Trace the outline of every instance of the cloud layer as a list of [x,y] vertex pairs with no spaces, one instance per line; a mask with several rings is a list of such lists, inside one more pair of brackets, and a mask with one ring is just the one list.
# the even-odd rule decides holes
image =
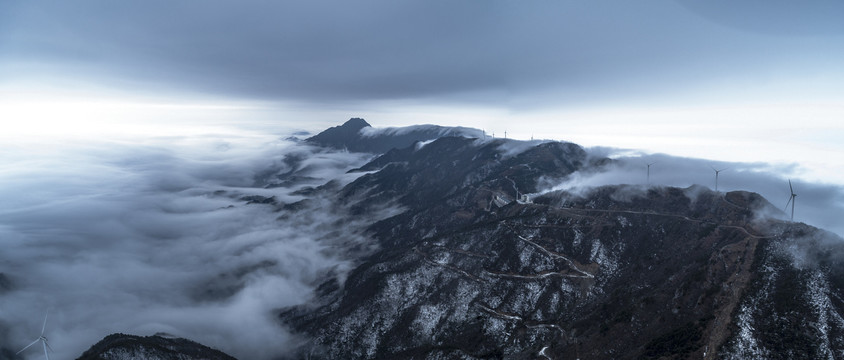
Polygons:
[[[620,150],[605,148],[594,148],[589,151],[594,156],[613,156],[617,162],[600,171],[577,172],[563,181],[548,179],[546,188],[553,190],[563,189],[579,192],[586,192],[593,187],[605,185],[625,184],[663,186],[686,187],[697,184],[714,189],[716,180],[714,169],[721,170],[718,177],[718,190],[722,192],[740,190],[759,193],[784,212],[773,215],[783,219],[790,219],[790,205],[787,214],[785,207],[790,196],[787,174],[792,173],[793,169],[788,166],[781,166],[764,163],[723,162],[658,154],[642,155]],[[797,197],[794,220],[832,231],[844,237],[844,226],[840,219],[844,218],[844,186],[806,182],[791,179]],[[649,177],[647,164],[651,164]]]
[[[23,1],[4,2],[0,7],[0,56],[10,79],[23,72],[31,77],[75,74],[138,88],[181,89],[255,98],[294,99],[317,102],[435,98],[451,101],[477,101],[490,105],[530,106],[537,103],[574,104],[584,101],[635,98],[644,94],[670,96],[682,91],[727,82],[740,88],[750,83],[776,87],[785,78],[818,74],[831,80],[830,70],[844,55],[829,42],[844,32],[839,20],[843,8],[837,1],[800,7],[786,2],[749,2],[740,4],[698,5],[694,2],[604,2],[540,1],[527,5],[501,1],[468,2],[434,1],[357,1],[276,2],[256,0],[234,2],[213,0],[201,4],[157,1],[103,5],[97,1],[32,3]],[[770,73],[775,71],[780,79],[772,81]]]
[[[45,312],[50,311],[46,334],[57,358],[74,358],[104,336],[117,331],[144,335],[165,332],[192,339],[245,359],[269,359],[285,353],[297,340],[280,326],[272,314],[275,308],[306,302],[315,283],[328,272],[343,274],[350,266],[337,246],[366,240],[356,232],[368,223],[367,219],[348,220],[340,210],[318,203],[291,217],[269,205],[248,204],[240,198],[248,195],[275,196],[276,200],[288,203],[302,199],[289,193],[306,185],[319,185],[332,178],[351,181],[344,172],[365,162],[367,155],[326,152],[284,140],[254,143],[256,139],[211,138],[170,140],[156,145],[99,143],[61,147],[53,151],[23,153],[27,149],[3,147],[3,168],[0,174],[0,238],[4,244],[0,257],[0,344],[15,352],[37,337]],[[254,179],[269,168],[276,174],[300,169],[299,182],[264,190]],[[297,155],[301,162],[283,162],[285,155]],[[334,224],[343,217],[342,226]]]
[[[117,331],[145,335],[161,332],[187,337],[245,359],[271,359],[286,352],[300,340],[280,326],[272,314],[280,307],[306,302],[316,283],[328,273],[341,275],[354,266],[343,250],[371,246],[360,232],[370,222],[395,212],[396,208],[364,217],[351,217],[327,199],[315,198],[294,214],[266,204],[247,204],[244,196],[274,197],[277,202],[292,203],[303,199],[294,191],[336,179],[343,185],[361,174],[345,174],[369,160],[370,155],[320,150],[300,143],[240,133],[236,136],[217,135],[125,142],[74,142],[42,147],[4,145],[0,150],[0,237],[4,246],[0,256],[0,345],[14,352],[36,338],[45,312],[50,311],[46,335],[59,358],[73,358],[106,335]],[[784,206],[789,194],[783,168],[761,163],[728,163],[660,155],[625,155],[615,149],[590,149],[592,156],[618,155],[616,163],[605,171],[576,173],[564,181],[548,179],[547,188],[581,189],[608,184],[646,184],[646,164],[651,163],[650,184],[686,187],[695,183],[714,188],[714,167],[721,170],[719,191],[744,190],[759,192],[777,206]],[[844,192],[841,187],[793,181],[798,196],[795,219],[843,234]],[[516,142],[501,151],[514,152],[543,142]],[[275,187],[264,188],[261,181],[272,182]]]

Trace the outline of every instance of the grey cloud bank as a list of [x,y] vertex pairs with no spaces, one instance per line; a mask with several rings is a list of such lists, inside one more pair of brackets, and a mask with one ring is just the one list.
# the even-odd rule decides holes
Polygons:
[[[622,155],[627,151],[604,148],[595,148],[590,151],[595,156],[622,154],[616,161],[600,171],[576,172],[566,179],[548,179],[546,187],[550,190],[565,190],[575,193],[588,193],[592,188],[605,185],[628,184],[641,186],[642,195],[648,185],[647,164],[653,164],[650,168],[650,186],[664,186],[687,187],[694,185],[702,185],[714,190],[716,181],[713,167],[722,171],[718,178],[718,190],[722,192],[740,190],[759,193],[774,205],[784,211],[769,215],[784,219],[790,218],[790,206],[787,215],[784,209],[790,196],[787,175],[793,172],[794,165],[774,165],[766,163],[733,163],[672,156],[664,154],[638,155]],[[844,186],[829,184],[822,184],[792,180],[797,197],[795,211],[795,221],[802,222],[844,235]]]
[[[844,34],[844,24],[840,20],[844,14],[844,4],[833,0],[822,0],[809,3],[801,3],[784,0],[765,1],[761,0],[754,0],[738,2],[724,0],[708,1],[704,2],[689,0],[677,0],[676,2],[684,6],[697,15],[725,26],[766,35],[807,36],[830,35],[839,35]],[[745,16],[750,13],[754,13],[751,17]]]
[[[763,79],[769,88],[785,86],[769,77],[770,72],[803,75],[821,72],[844,52],[828,47],[830,38],[841,35],[840,22],[831,21],[843,6],[828,2],[815,6],[795,6],[782,3],[756,2],[739,4],[699,5],[693,2],[541,1],[528,4],[501,1],[463,2],[360,1],[271,2],[263,1],[180,3],[157,1],[104,4],[89,1],[37,3],[13,1],[0,5],[0,57],[11,79],[19,72],[67,76],[69,72],[87,78],[144,88],[208,92],[238,97],[326,102],[396,99],[447,102],[479,102],[489,105],[517,107],[602,100],[619,101],[648,94],[666,96],[725,80],[740,87]],[[737,16],[745,20],[760,12],[766,16],[753,29],[788,29],[817,36],[813,39],[759,35],[731,25]]]
[[[293,202],[302,198],[289,194],[305,185],[319,185],[334,177],[345,183],[354,179],[343,172],[361,165],[370,155],[319,151],[306,145],[280,141],[255,143],[255,139],[214,138],[191,139],[178,147],[174,141],[155,145],[98,143],[62,147],[39,156],[3,147],[0,177],[0,238],[4,244],[0,257],[0,347],[16,352],[38,335],[45,312],[50,311],[46,334],[57,358],[74,358],[102,337],[116,331],[149,335],[160,331],[190,338],[242,358],[270,359],[285,353],[298,341],[275,320],[273,309],[306,302],[315,284],[327,273],[343,274],[351,265],[342,255],[341,245],[366,241],[357,233],[372,218],[348,218],[338,209],[318,203],[293,217],[284,217],[270,205],[246,204],[243,195],[275,196],[278,201]],[[254,178],[265,171],[287,172],[293,166],[301,170],[303,181],[269,190],[256,185]],[[285,155],[297,155],[305,159],[293,165],[282,162]]]

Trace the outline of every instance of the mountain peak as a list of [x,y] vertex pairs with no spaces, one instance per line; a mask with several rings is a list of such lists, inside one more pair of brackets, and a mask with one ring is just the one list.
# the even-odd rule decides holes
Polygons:
[[353,146],[356,140],[360,138],[360,130],[366,127],[371,127],[371,125],[361,118],[352,118],[341,125],[329,128],[312,137],[305,140],[320,145],[338,148],[349,148],[351,144]]
[[162,336],[158,334],[147,337],[116,333],[107,336],[84,353],[76,360],[99,359],[183,359],[234,360],[236,359],[220,351],[189,340],[168,335]]
[[339,127],[344,128],[353,128],[357,130],[359,130],[362,128],[367,127],[371,127],[371,125],[362,118],[351,118]]
[[352,118],[341,125],[329,128],[312,137],[305,140],[317,145],[358,152],[366,152],[379,154],[384,153],[392,149],[399,149],[406,148],[420,141],[427,141],[448,136],[461,136],[480,137],[483,133],[479,130],[456,127],[446,127],[431,125],[420,125],[396,128],[372,128],[370,124],[361,118]]

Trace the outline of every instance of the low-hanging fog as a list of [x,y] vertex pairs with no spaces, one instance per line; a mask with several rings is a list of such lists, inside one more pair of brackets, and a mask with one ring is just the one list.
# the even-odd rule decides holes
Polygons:
[[[370,155],[323,151],[275,136],[207,135],[192,137],[149,138],[136,141],[4,145],[0,151],[0,240],[0,349],[15,352],[38,337],[45,314],[49,312],[45,333],[57,359],[73,359],[107,334],[118,332],[146,335],[163,332],[188,338],[244,359],[269,359],[285,353],[296,341],[273,317],[273,309],[306,302],[315,284],[325,272],[343,273],[350,265],[334,247],[339,243],[354,240],[368,219],[331,226],[343,214],[316,205],[298,216],[284,217],[271,205],[249,204],[241,197],[253,195],[270,196],[286,204],[302,198],[288,194],[302,187],[321,185],[329,179],[352,181],[346,170],[363,164]],[[304,171],[298,182],[266,190],[254,181],[261,173],[290,171],[292,165]],[[302,163],[292,164],[282,161],[284,155],[297,154]],[[35,346],[23,354],[27,358],[44,357]]]
[[593,148],[588,150],[592,156],[615,158],[615,162],[599,170],[591,169],[574,173],[566,179],[547,179],[543,191],[561,190],[588,195],[589,190],[597,186],[623,184],[642,185],[642,195],[646,185],[684,187],[699,184],[715,190],[716,182],[715,170],[719,170],[717,189],[722,192],[740,190],[760,193],[775,207],[781,210],[769,215],[782,219],[789,219],[791,215],[791,204],[785,209],[790,197],[789,179],[796,196],[794,211],[794,221],[806,223],[844,236],[844,186],[837,184],[826,184],[803,181],[797,176],[798,168],[796,164],[785,164],[726,162],[673,156],[665,154],[644,154],[629,150],[606,148]]
[[[345,172],[365,163],[371,155],[319,149],[287,138],[292,131],[224,132],[115,141],[104,140],[6,144],[0,147],[0,240],[0,349],[15,352],[38,337],[43,317],[49,312],[46,334],[58,359],[73,359],[104,336],[117,332],[146,335],[164,332],[197,341],[244,359],[271,359],[287,353],[300,340],[273,317],[276,309],[307,302],[313,289],[327,273],[343,275],[354,263],[344,253],[342,244],[367,242],[361,229],[397,209],[353,219],[325,199],[290,217],[276,206],[246,202],[244,196],[274,196],[279,203],[292,203],[303,198],[292,193],[304,187],[321,185],[333,178],[344,184],[361,175]],[[659,155],[617,156],[617,162],[602,172],[577,172],[562,183],[557,179],[547,179],[546,189],[582,189],[609,184],[646,184],[646,164],[651,163],[650,185],[686,186],[700,184],[714,188],[714,168],[725,169],[719,176],[719,191],[746,190],[761,193],[777,207],[784,207],[789,195],[786,174],[793,169],[761,163],[728,163]],[[844,234],[841,186],[813,184],[794,179],[797,196],[795,219]],[[296,181],[283,181],[267,189],[259,179],[299,169]],[[501,151],[518,152],[541,142],[512,142]],[[606,156],[618,151],[598,148],[589,150],[594,156]],[[37,348],[26,351],[25,358],[40,358]]]

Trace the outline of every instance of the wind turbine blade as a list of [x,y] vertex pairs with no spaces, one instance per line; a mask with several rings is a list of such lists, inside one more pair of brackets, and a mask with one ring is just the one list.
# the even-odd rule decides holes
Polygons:
[[22,349],[16,353],[16,355],[19,354],[33,345],[37,343],[40,339],[41,338],[37,339]]
[[50,351],[50,352],[54,352],[54,351],[50,346],[49,344],[45,339],[44,344]]
[[42,342],[46,359],[49,360],[49,357],[47,349],[47,345],[46,341],[44,341]]
[[789,180],[791,179],[788,180],[791,194],[794,195],[794,193],[791,181]]
[[788,207],[791,203],[794,197],[792,197],[794,196],[790,197],[784,209],[784,211],[787,211],[788,209]]
[[44,321],[42,327],[41,335],[43,336],[46,328],[46,325],[48,313],[45,313],[45,316]]

